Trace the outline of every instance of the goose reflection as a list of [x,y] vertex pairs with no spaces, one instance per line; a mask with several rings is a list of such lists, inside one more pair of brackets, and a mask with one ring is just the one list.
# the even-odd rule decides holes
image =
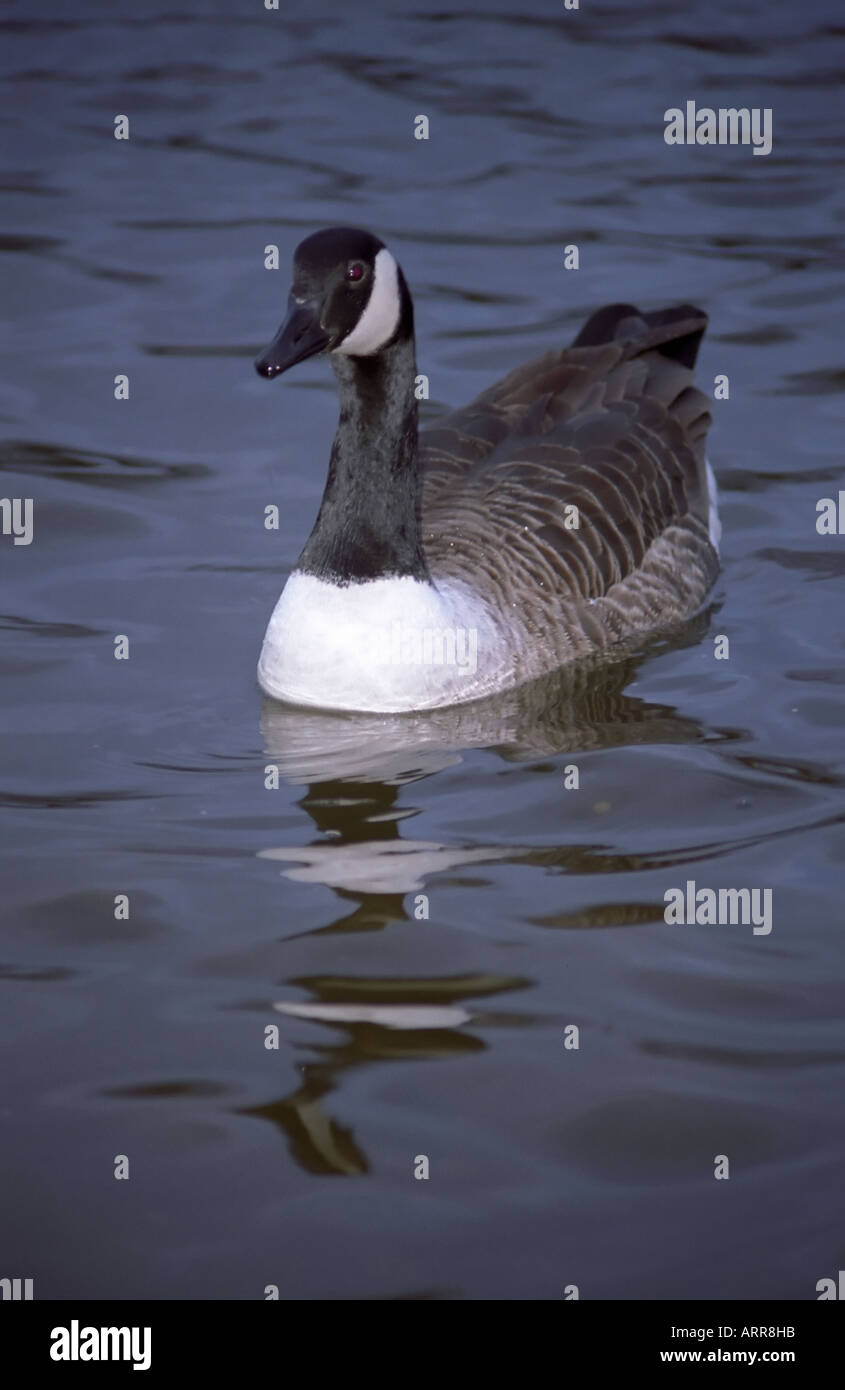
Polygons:
[[[646,651],[631,653],[620,646],[612,657],[586,659],[510,691],[471,703],[436,710],[399,714],[357,714],[288,706],[265,698],[260,721],[266,751],[289,783],[316,783],[347,778],[398,784],[458,763],[464,750],[482,748],[493,750],[506,760],[523,760],[562,753],[638,744],[693,742],[704,736],[699,724],[666,705],[650,703],[625,693]],[[708,628],[709,614],[700,614],[675,634],[671,646],[694,645]],[[653,642],[647,650],[650,655],[667,648],[669,639]]]
[[497,1024],[515,1027],[530,1022],[524,1015],[481,1008],[476,1001],[528,986],[531,982],[520,977],[485,975],[400,979],[348,977],[302,978],[289,982],[309,991],[313,1003],[275,1003],[277,1013],[331,1026],[335,1035],[340,1030],[344,1039],[331,1045],[313,1044],[320,1059],[300,1065],[301,1083],[288,1095],[239,1112],[271,1122],[285,1134],[293,1158],[308,1172],[318,1175],[359,1176],[370,1170],[364,1147],[351,1130],[332,1117],[324,1101],[341,1086],[346,1073],[353,1069],[399,1061],[447,1059],[484,1051],[488,1045],[467,1024],[488,1028]]
[[[290,866],[282,871],[292,880],[322,884],[359,905],[354,914],[322,930],[365,929],[405,918],[404,895],[421,892],[428,879],[437,874],[491,861],[554,863],[571,870],[596,871],[584,844],[530,850],[517,844],[468,845],[435,843],[400,834],[401,821],[415,815],[415,807],[399,803],[400,788],[461,761],[464,750],[484,748],[511,762],[625,746],[693,743],[712,736],[696,721],[670,707],[626,694],[639,665],[635,657],[619,656],[613,661],[584,662],[538,681],[478,703],[411,715],[355,715],[304,710],[265,701],[261,713],[266,755],[290,783],[309,785],[300,803],[322,836],[315,845],[266,847],[259,854]],[[687,623],[683,637],[694,641]]]
[[[650,703],[625,692],[637,673],[638,657],[622,654],[612,661],[586,663],[478,704],[411,715],[353,715],[297,709],[266,700],[261,718],[266,754],[291,783],[308,787],[299,803],[320,835],[314,844],[263,848],[261,857],[280,863],[284,877],[331,887],[343,909],[334,921],[305,933],[311,940],[327,935],[378,931],[416,918],[418,897],[432,876],[473,866],[508,861],[558,871],[595,874],[633,868],[631,856],[619,856],[600,844],[441,844],[402,834],[403,823],[416,812],[407,795],[408,786],[460,761],[465,750],[484,747],[511,761],[639,744],[686,744],[713,738],[713,732],[667,705]],[[444,1059],[487,1049],[491,1028],[532,1026],[534,1018],[517,1007],[491,1011],[490,997],[533,989],[533,979],[480,972],[460,976],[308,975],[287,978],[286,997],[271,1000],[275,1018],[295,1047],[306,1045],[318,1056],[298,1066],[299,1080],[293,1092],[247,1111],[280,1127],[298,1164],[313,1174],[355,1176],[370,1170],[363,1142],[331,1115],[327,1100],[352,1069],[415,1059]],[[537,927],[623,926],[656,919],[663,905],[631,902],[532,919]],[[706,616],[684,629],[686,640],[697,641]],[[302,1040],[313,1028],[313,1044]]]

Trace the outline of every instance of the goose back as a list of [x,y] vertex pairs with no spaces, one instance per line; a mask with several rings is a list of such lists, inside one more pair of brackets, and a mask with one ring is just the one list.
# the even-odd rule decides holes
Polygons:
[[709,532],[712,500],[704,447],[711,419],[707,397],[692,384],[696,353],[708,319],[694,306],[644,313],[622,303],[601,309],[587,322],[571,347],[548,353],[516,369],[463,408],[448,415],[420,435],[423,545],[433,581],[470,587],[488,604],[524,678],[571,658],[606,647],[631,633],[670,625],[700,608],[716,577],[719,560]]

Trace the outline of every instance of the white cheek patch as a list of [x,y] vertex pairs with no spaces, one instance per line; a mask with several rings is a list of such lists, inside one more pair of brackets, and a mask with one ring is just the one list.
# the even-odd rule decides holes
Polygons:
[[377,254],[374,265],[374,279],[369,299],[356,325],[334,351],[349,355],[363,356],[375,354],[383,348],[393,336],[399,324],[402,306],[399,285],[397,263],[389,251],[383,247]]

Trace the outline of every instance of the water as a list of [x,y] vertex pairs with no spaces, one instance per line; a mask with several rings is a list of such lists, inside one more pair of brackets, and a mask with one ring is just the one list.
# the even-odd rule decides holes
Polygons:
[[[35,542],[2,540],[3,1029],[2,1276],[34,1277],[36,1297],[261,1298],[270,1283],[286,1298],[558,1298],[574,1283],[583,1298],[807,1298],[842,1265],[843,702],[843,537],[816,534],[816,502],[842,488],[842,20],[836,3],[675,4],[484,6],[313,3],[290,19],[253,3],[9,3],[0,8],[5,86],[2,494],[35,499]],[[297,713],[261,700],[253,675],[265,622],[314,518],[335,421],[334,379],[313,360],[271,388],[250,365],[281,319],[291,250],[308,232],[331,222],[369,226],[390,242],[416,294],[420,366],[432,383],[428,417],[469,398],[503,371],[570,336],[602,302],[699,303],[711,314],[698,380],[729,375],[730,400],[715,403],[711,453],[722,491],[725,566],[710,611],[684,633],[482,708],[401,721]],[[688,101],[773,108],[774,149],[666,147],[662,111]],[[663,893],[692,879],[700,886],[772,889],[773,928],[666,925]],[[563,246],[580,246],[581,270],[563,270]],[[113,139],[114,115],[129,115],[131,140]],[[412,139],[417,114],[430,116],[430,141]],[[130,376],[130,400],[114,401],[116,374]],[[280,246],[282,270],[263,269],[269,243]],[[730,1181],[714,1180],[716,1155],[729,1157]],[[116,1155],[128,1156],[130,1181],[114,1180]],[[117,635],[129,636],[130,660],[113,659]],[[718,634],[730,638],[730,660],[713,659]],[[280,507],[280,530],[263,528],[268,505]]]

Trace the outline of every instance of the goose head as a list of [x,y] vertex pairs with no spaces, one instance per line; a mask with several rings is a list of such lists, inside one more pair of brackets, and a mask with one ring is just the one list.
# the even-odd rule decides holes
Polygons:
[[326,228],[301,241],[294,254],[292,284],[288,300],[287,315],[271,345],[254,361],[257,372],[269,380],[310,357],[325,352],[355,357],[372,357],[413,334],[413,313],[410,295],[400,267],[383,242],[366,231],[349,228]]

